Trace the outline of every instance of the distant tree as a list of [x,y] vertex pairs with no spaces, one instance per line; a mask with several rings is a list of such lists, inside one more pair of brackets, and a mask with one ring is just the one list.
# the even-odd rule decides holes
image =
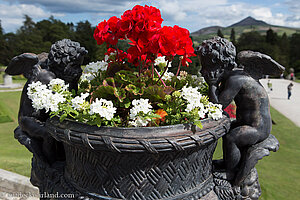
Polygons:
[[31,34],[33,31],[35,27],[35,23],[33,22],[32,18],[27,15],[24,15],[24,19],[25,19],[23,23],[23,27],[22,25],[18,31],[19,32],[26,34]]
[[269,29],[266,33],[266,42],[270,44],[275,45],[277,41],[277,35],[270,27]]
[[4,31],[2,27],[2,22],[0,19],[0,41],[3,41],[4,39]]
[[219,37],[224,38],[224,36],[220,29],[218,29],[217,34]]
[[250,31],[252,32],[242,33],[237,42],[236,46],[239,51],[244,50],[254,50],[258,51],[262,50],[260,48],[261,44],[265,42],[265,40],[264,36],[260,35],[261,34],[255,31]]
[[98,57],[97,56],[97,48],[99,48],[96,41],[93,37],[94,30],[89,21],[81,22],[83,21],[79,22],[78,22],[76,26],[74,36],[74,40],[78,42],[84,47],[88,50],[88,54],[86,55],[84,60],[84,64],[87,64],[92,61],[96,61]]
[[282,36],[277,38],[277,42],[276,44],[279,48],[280,52],[278,62],[282,65],[287,68],[289,67],[290,59],[290,44],[289,39],[286,33],[282,33],[284,34]]
[[44,44],[43,38],[39,30],[36,29],[36,25],[31,18],[27,15],[25,15],[24,18],[25,19],[22,26],[17,30],[16,37],[17,35],[16,40],[13,48],[17,49],[16,53],[17,55],[26,52],[35,53],[37,54],[43,52],[44,50],[43,46]]
[[237,43],[236,42],[236,39],[234,27],[233,29],[232,27],[231,32],[230,39],[233,44]]
[[300,43],[300,33],[295,33],[291,36],[290,41],[290,67],[293,67],[295,71],[296,74],[299,74],[300,72],[300,53],[299,49]]
[[4,31],[2,27],[1,20],[0,21],[0,50],[1,48],[0,53],[0,65],[4,65],[4,62],[6,55],[7,52],[6,51],[7,46],[6,42],[4,38]]

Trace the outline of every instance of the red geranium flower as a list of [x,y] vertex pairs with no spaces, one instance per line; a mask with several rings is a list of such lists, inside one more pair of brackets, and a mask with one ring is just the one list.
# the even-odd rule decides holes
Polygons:
[[151,6],[143,6],[137,5],[131,10],[126,10],[121,17],[122,18],[112,17],[107,21],[100,22],[94,31],[94,37],[99,45],[105,42],[109,45],[113,45],[116,50],[116,45],[119,39],[129,39],[131,47],[127,50],[127,54],[118,52],[119,57],[123,60],[125,54],[128,62],[136,66],[147,66],[152,63],[154,63],[155,58],[159,55],[166,56],[167,59],[171,61],[175,55],[182,55],[182,65],[186,66],[188,62],[192,62],[188,57],[195,56],[192,41],[189,35],[189,31],[176,25],[177,26],[171,27],[167,26],[161,27],[162,20],[160,10]]

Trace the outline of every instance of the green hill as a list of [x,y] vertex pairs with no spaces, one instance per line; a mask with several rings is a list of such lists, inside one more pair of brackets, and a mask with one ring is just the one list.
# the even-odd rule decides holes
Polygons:
[[217,35],[217,32],[219,28],[223,34],[225,38],[229,39],[230,37],[232,27],[234,29],[236,38],[240,38],[238,37],[243,33],[252,31],[256,31],[262,34],[263,35],[265,35],[267,30],[271,28],[273,31],[279,35],[286,33],[288,37],[289,36],[293,34],[293,33],[300,32],[300,28],[295,28],[279,26],[271,25],[266,23],[266,22],[259,20],[257,20],[251,17],[248,17],[238,22],[227,27],[215,26],[214,26],[203,28],[195,32],[191,33],[191,35],[194,41],[200,42],[206,39],[212,38],[212,37]]

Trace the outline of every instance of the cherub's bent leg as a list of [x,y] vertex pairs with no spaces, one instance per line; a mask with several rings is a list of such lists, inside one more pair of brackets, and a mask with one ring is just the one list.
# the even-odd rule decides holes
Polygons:
[[38,139],[34,138],[33,138],[28,135],[23,131],[22,131],[20,127],[18,126],[14,131],[14,137],[22,144],[31,152],[36,156],[40,158],[38,159],[45,160],[44,156],[42,152],[42,141]]
[[35,118],[31,117],[23,116],[20,121],[19,123],[21,127],[22,131],[24,131],[28,134],[31,139],[40,140],[41,151],[49,162],[50,163],[52,163],[55,159],[55,139],[51,137],[47,131],[47,130],[44,125],[46,123],[41,122]]
[[28,133],[31,137],[39,138],[42,139],[42,138],[47,137],[48,134],[46,129],[44,125],[45,123],[42,122],[33,117],[23,116],[22,116],[19,121],[20,128],[24,131]]
[[241,148],[255,144],[259,141],[260,137],[260,133],[256,128],[249,126],[243,125],[245,126],[239,126],[233,129],[227,134],[223,137],[223,151],[225,164],[227,171],[234,173],[241,159]]

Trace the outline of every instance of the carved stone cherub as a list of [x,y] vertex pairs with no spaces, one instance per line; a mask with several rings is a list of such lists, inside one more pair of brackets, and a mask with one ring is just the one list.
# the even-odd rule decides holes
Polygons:
[[[258,80],[267,74],[271,75],[280,74],[284,69],[283,67],[268,56],[257,52],[247,51],[243,51],[239,53],[238,58],[242,65],[238,69],[235,61],[236,53],[234,45],[227,40],[219,37],[215,37],[202,43],[197,52],[201,60],[202,67],[201,72],[209,86],[209,97],[211,102],[222,104],[224,109],[234,100],[237,106],[236,113],[236,120],[232,124],[229,133],[223,137],[223,166],[226,170],[227,178],[237,185],[241,183],[241,179],[244,179],[248,174],[241,175],[237,178],[238,171],[243,171],[242,166],[246,166],[241,162],[249,162],[250,159],[246,158],[247,150],[250,147],[267,139],[270,134],[272,125],[271,119],[269,102],[267,93]],[[257,161],[250,165],[254,167]]]
[[19,142],[25,146],[40,159],[48,163],[52,163],[56,159],[55,155],[56,153],[57,143],[47,132],[46,128],[44,127],[46,119],[50,116],[43,111],[35,111],[30,100],[27,95],[27,89],[29,84],[36,81],[40,81],[44,84],[48,84],[52,79],[57,78],[63,79],[69,86],[70,90],[77,90],[78,88],[77,83],[82,73],[81,65],[83,61],[84,56],[87,52],[78,42],[74,42],[68,39],[63,39],[52,45],[49,54],[45,53],[37,55],[30,53],[25,53],[13,58],[9,64],[5,72],[10,75],[16,75],[23,74],[28,80],[25,85],[22,92],[18,117],[19,126],[15,130],[15,138],[19,140]]

